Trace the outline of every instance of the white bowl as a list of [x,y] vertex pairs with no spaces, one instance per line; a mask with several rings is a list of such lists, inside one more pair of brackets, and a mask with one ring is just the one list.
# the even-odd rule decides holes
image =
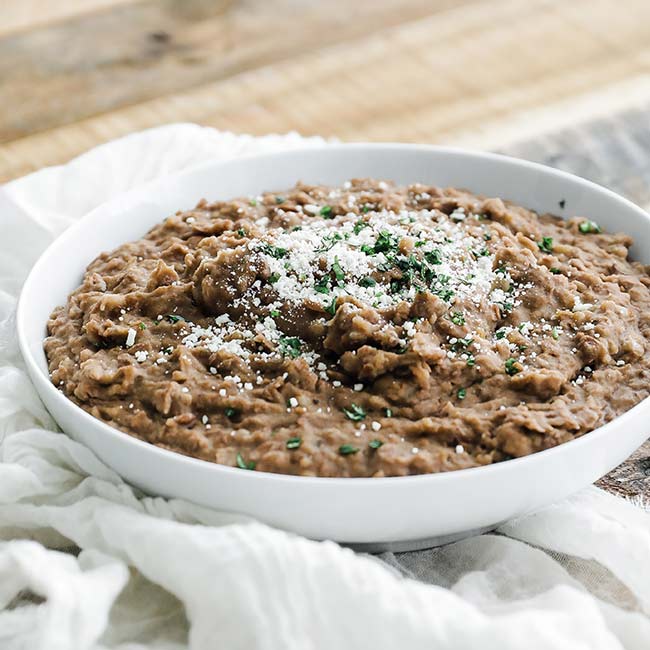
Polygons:
[[20,346],[31,377],[45,405],[64,431],[93,450],[97,456],[131,483],[150,493],[186,499],[215,509],[238,512],[315,539],[330,539],[371,549],[420,547],[493,526],[562,498],[593,482],[623,461],[649,436],[650,398],[599,429],[560,446],[522,458],[483,467],[438,474],[388,478],[312,478],[246,471],[194,459],[150,445],[115,429],[78,408],[50,383],[42,344],[49,315],[80,282],[85,268],[99,253],[139,238],[152,226],[179,209],[192,208],[200,198],[223,199],[288,188],[299,180],[311,183],[339,184],[353,177],[370,177],[466,188],[476,193],[505,198],[537,211],[589,216],[609,230],[623,231],[634,237],[633,256],[650,264],[650,216],[624,198],[583,179],[536,164],[495,155],[428,146],[352,144],[241,158],[233,161],[211,163],[150,184],[95,209],[53,243],[35,265],[24,286],[18,308],[17,321]]

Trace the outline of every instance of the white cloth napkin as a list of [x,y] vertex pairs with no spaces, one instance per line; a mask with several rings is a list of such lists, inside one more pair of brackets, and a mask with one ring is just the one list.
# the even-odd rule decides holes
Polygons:
[[138,184],[212,158],[227,158],[250,152],[323,144],[321,138],[303,139],[295,135],[252,138],[181,123],[135,134],[95,149],[67,165],[41,171],[0,187],[0,539],[0,615],[0,648],[34,650],[223,648],[300,649],[491,648],[520,650],[648,648],[650,644],[650,515],[639,507],[591,487],[566,501],[503,526],[498,532],[427,551],[375,558],[357,555],[334,544],[312,542],[239,517],[213,512],[186,502],[142,496],[83,447],[57,431],[26,376],[15,342],[13,311],[20,286],[35,258],[59,232],[94,206]]

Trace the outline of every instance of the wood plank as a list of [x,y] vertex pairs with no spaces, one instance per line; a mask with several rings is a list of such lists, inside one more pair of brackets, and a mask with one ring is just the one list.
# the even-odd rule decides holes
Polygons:
[[140,2],[115,5],[111,11],[85,13],[65,21],[0,39],[0,129],[0,142],[76,121],[80,119],[226,77],[333,43],[353,40],[386,27],[476,1],[470,0],[363,0],[351,6],[348,0],[330,0],[326,3],[310,0],[289,0],[234,2],[230,0],[146,0]]
[[[9,178],[48,164],[59,163],[95,145],[128,132],[168,122],[186,120],[235,131],[257,134],[295,130],[349,139],[462,142],[472,146],[472,134],[492,124],[501,125],[526,120],[527,115],[541,106],[562,108],[588,94],[597,98],[613,85],[650,77],[650,47],[646,35],[650,17],[650,4],[643,0],[627,0],[625,13],[617,10],[616,0],[574,0],[571,4],[545,0],[495,0],[490,3],[469,4],[299,55],[204,85],[15,140],[0,147],[0,178]],[[160,76],[162,68],[152,62],[151,75]]]
[[141,0],[59,0],[55,1],[49,0],[2,0],[2,21],[0,21],[0,36],[23,30],[32,29],[39,25],[50,24],[75,16],[100,10],[106,10],[121,4],[132,3]]

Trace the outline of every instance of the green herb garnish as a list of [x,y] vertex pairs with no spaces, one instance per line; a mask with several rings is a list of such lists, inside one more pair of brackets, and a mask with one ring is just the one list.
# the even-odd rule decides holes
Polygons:
[[331,218],[332,214],[332,207],[328,205],[324,205],[320,210],[320,215],[326,218]]
[[580,232],[584,234],[592,233],[593,234],[601,233],[602,229],[596,222],[592,221],[583,221],[578,227]]
[[289,356],[292,358],[296,358],[300,356],[302,345],[300,338],[296,337],[280,337],[280,348],[282,356]]
[[377,283],[375,279],[373,277],[369,276],[364,276],[366,277],[362,277],[359,281],[359,285],[363,287],[368,287],[375,286]]
[[461,326],[465,324],[465,318],[462,312],[455,311],[452,315],[450,319],[453,323],[459,326]]
[[334,297],[330,304],[326,307],[325,306],[325,311],[331,315],[334,316],[336,312],[336,305],[338,297]]
[[354,454],[358,452],[359,450],[360,449],[349,444],[344,444],[339,447],[339,453],[344,456]]
[[277,259],[282,259],[288,254],[288,250],[284,248],[278,247],[267,243],[262,244],[262,251],[267,254]]
[[140,322],[138,326],[140,330],[146,330],[147,328],[146,324],[142,322]]
[[371,449],[375,449],[375,450],[379,448],[384,444],[382,440],[376,439],[372,439],[368,444],[368,445]]
[[457,392],[457,395],[458,399],[462,400],[465,399],[466,395],[466,389],[464,388],[459,388]]
[[227,418],[231,419],[235,417],[239,414],[239,410],[235,408],[231,407],[227,407],[224,409],[224,413]]
[[285,198],[281,196],[276,196],[275,199],[276,204],[282,204],[285,200]]
[[254,470],[256,465],[255,461],[246,462],[241,454],[242,453],[237,453],[236,459],[237,467],[241,469],[250,470]]
[[550,267],[549,269],[550,273],[555,274],[553,275],[560,274],[561,274],[561,270],[559,268],[555,267]]
[[386,407],[385,412],[386,417],[392,417],[393,415],[392,409]]
[[279,281],[280,277],[280,275],[278,272],[274,272],[269,276],[268,281],[271,285]]
[[339,258],[335,256],[335,260],[332,266],[332,270],[334,273],[336,280],[339,282],[344,281],[345,275],[340,265]]
[[541,241],[537,243],[539,250],[543,252],[550,253],[553,251],[553,237],[543,237]]
[[363,420],[366,416],[366,412],[364,408],[353,403],[352,403],[349,408],[344,408],[342,409],[346,416],[351,420],[355,421],[359,421]]
[[471,367],[475,366],[476,362],[476,361],[473,355],[470,355],[466,362],[467,367]]
[[182,316],[174,314],[165,314],[165,319],[170,323],[174,324],[185,320]]
[[356,235],[360,234],[361,230],[367,227],[370,227],[368,223],[361,219],[359,219],[355,224],[353,228],[353,231],[355,235]]
[[297,449],[301,446],[302,442],[302,438],[300,437],[292,437],[287,440],[286,444],[286,448],[292,450]]
[[520,372],[520,369],[516,366],[517,360],[513,358],[508,358],[505,363],[505,371],[510,377]]
[[237,234],[241,237],[245,237],[246,235],[246,231],[242,228],[241,228],[237,230]]

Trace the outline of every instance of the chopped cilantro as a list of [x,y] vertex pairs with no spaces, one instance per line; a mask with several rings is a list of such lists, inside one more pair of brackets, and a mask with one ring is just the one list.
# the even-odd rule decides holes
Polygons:
[[338,297],[336,295],[332,300],[330,304],[325,308],[326,312],[333,316],[336,312],[336,306]]
[[510,376],[517,374],[521,370],[516,366],[517,360],[513,358],[508,358],[505,363],[505,372]]
[[504,328],[499,328],[499,329],[495,331],[495,335],[496,339],[503,339],[506,335],[506,329]]
[[314,286],[314,290],[319,293],[328,294],[330,293],[329,285],[330,279],[328,275],[324,275]]
[[239,414],[239,410],[235,408],[231,407],[226,407],[224,410],[224,414],[225,414],[227,418],[231,419],[235,417]]
[[466,389],[464,388],[459,388],[457,392],[457,395],[458,399],[463,400],[466,396]]
[[595,234],[603,232],[601,228],[596,222],[587,220],[582,222],[578,227],[580,232],[584,234],[590,233]]
[[254,470],[256,466],[255,461],[246,462],[241,454],[242,453],[238,453],[236,457],[236,463],[238,468],[246,470]]
[[335,256],[335,260],[332,266],[332,270],[334,273],[336,280],[340,282],[344,280],[345,275],[340,265],[339,258]]
[[438,249],[434,249],[434,250],[426,252],[424,255],[425,260],[429,263],[435,265],[441,264],[442,259],[441,258],[441,254]]
[[242,228],[241,228],[237,230],[237,234],[241,237],[245,237],[246,235],[246,231]]
[[253,207],[257,206],[257,200],[253,199],[252,198],[249,202],[249,205]]
[[344,408],[342,409],[346,416],[351,420],[355,421],[359,421],[363,420],[366,416],[366,412],[364,408],[353,403],[352,403],[349,408]]
[[299,337],[280,337],[280,351],[283,356],[289,356],[292,358],[296,358],[300,355],[302,347],[302,343]]
[[552,332],[552,336],[554,340],[557,340],[559,337],[559,333],[558,328],[553,328]]
[[473,355],[470,355],[466,363],[467,367],[471,367],[475,366],[476,362],[476,361]]
[[377,439],[373,439],[367,444],[370,448],[375,450],[379,448],[384,444],[383,441]]
[[344,444],[339,447],[339,453],[344,456],[354,454],[358,452],[359,450],[360,449],[349,444]]
[[369,205],[364,205],[361,210],[362,210],[362,214],[363,212],[364,214],[370,211],[370,209],[371,209]]
[[490,241],[492,238],[492,234],[489,232],[485,232],[483,236],[484,240],[486,241]]
[[395,250],[397,246],[397,238],[389,232],[385,230],[381,230],[379,235],[374,245],[373,250],[374,253],[389,252]]
[[369,227],[368,223],[361,219],[359,219],[355,224],[353,228],[354,235],[358,235],[364,228]]
[[282,204],[285,200],[285,198],[281,196],[276,196],[275,199],[276,204]]
[[461,326],[465,324],[465,318],[462,312],[456,311],[454,311],[450,319],[453,323],[459,326]]
[[279,310],[275,310],[275,309],[270,311],[270,315],[272,318],[276,318],[280,316],[280,314]]
[[288,250],[284,248],[278,247],[268,243],[264,243],[262,247],[262,251],[266,254],[270,255],[277,259],[281,259],[287,256]]
[[377,283],[375,279],[371,276],[364,276],[366,277],[362,277],[359,281],[359,285],[363,287],[368,287],[375,286]]
[[185,320],[182,316],[174,314],[165,314],[165,319],[170,323],[174,324]]
[[561,274],[561,270],[559,268],[555,267],[550,267],[549,269],[550,273],[555,274],[553,275],[560,274]]
[[440,297],[444,301],[448,303],[453,296],[455,292],[453,290],[446,288],[441,288],[434,291],[434,293]]
[[277,283],[280,278],[280,274],[278,272],[274,272],[269,276],[268,281],[271,284]]
[[140,322],[138,326],[140,330],[146,330],[147,328],[146,324],[142,322]]
[[286,442],[286,448],[292,450],[297,449],[301,446],[302,442],[302,438],[300,437],[290,437]]
[[332,216],[332,207],[328,205],[324,205],[320,210],[320,215],[326,218],[331,218]]
[[550,253],[553,251],[553,237],[543,237],[541,241],[537,243],[539,250],[543,252]]

